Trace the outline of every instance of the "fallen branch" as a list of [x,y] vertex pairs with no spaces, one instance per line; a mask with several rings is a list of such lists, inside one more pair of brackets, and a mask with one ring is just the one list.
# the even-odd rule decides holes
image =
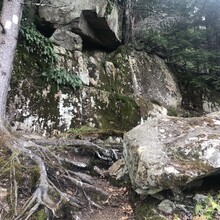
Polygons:
[[43,146],[57,146],[55,147],[64,146],[69,146],[82,147],[86,150],[90,152],[94,153],[101,159],[106,160],[110,160],[110,161],[119,159],[118,158],[117,153],[116,154],[117,148],[116,150],[112,149],[106,149],[99,146],[89,141],[84,140],[68,139],[35,139],[37,140],[33,140],[35,144]]

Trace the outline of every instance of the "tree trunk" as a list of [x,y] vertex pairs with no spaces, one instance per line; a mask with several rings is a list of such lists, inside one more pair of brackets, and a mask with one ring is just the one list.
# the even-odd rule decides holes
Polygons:
[[130,0],[124,0],[122,3],[123,12],[123,16],[122,33],[122,40],[124,44],[128,44],[130,39]]
[[135,4],[134,0],[124,0],[123,2],[122,0],[123,16],[122,33],[122,40],[124,44],[128,44],[128,43],[132,42],[134,33],[134,29],[133,31],[134,26],[135,18],[133,9]]
[[22,14],[22,7],[23,0],[4,0],[3,3],[1,15],[1,22],[5,30],[5,33],[0,33],[0,121],[1,123],[4,119],[5,121],[6,107],[7,98],[13,66],[13,62],[16,48],[18,36],[19,26]]

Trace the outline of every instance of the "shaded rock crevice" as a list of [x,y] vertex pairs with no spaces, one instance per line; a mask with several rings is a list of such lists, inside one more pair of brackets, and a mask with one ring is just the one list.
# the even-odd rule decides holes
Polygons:
[[109,26],[105,17],[98,17],[97,13],[95,11],[89,10],[83,10],[79,19],[75,20],[71,28],[71,31],[81,36],[83,40],[84,47],[87,48],[92,48],[90,47],[98,48],[96,47],[101,48],[109,50],[115,50],[120,45],[120,41],[114,32]]

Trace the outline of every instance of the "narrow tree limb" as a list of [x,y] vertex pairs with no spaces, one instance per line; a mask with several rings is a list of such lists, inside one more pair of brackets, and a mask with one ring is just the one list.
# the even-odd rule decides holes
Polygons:
[[80,208],[83,204],[83,203],[79,201],[76,197],[70,196],[67,194],[59,190],[52,182],[53,181],[49,181],[53,188],[60,194],[61,198],[63,198],[67,201],[72,205],[78,208]]
[[27,220],[38,210],[40,204],[38,203],[36,203],[30,210],[28,213],[27,217],[24,219]]
[[95,153],[100,159],[107,160],[117,159],[117,157],[116,150],[108,149],[103,148],[89,141],[84,140],[68,139],[58,139],[60,140],[54,139],[37,139],[32,141],[37,145],[46,146],[68,146],[85,147],[85,149],[86,149],[92,152],[96,152]]
[[74,172],[70,170],[68,170],[68,173],[72,174],[79,178],[83,181],[91,185],[94,183],[94,180],[92,176],[82,173],[78,172]]
[[98,193],[103,196],[106,197],[108,197],[108,193],[99,188],[94,186],[87,183],[85,183],[81,181],[76,180],[76,179],[66,175],[64,175],[62,176],[68,179],[77,186],[85,190],[94,192]]
[[16,173],[15,175],[16,170],[15,172],[15,168],[13,165],[13,181],[14,195],[14,213],[16,217],[18,213],[17,211],[18,199],[18,185],[15,177]]
[[67,158],[65,158],[58,156],[51,152],[51,153],[58,161],[62,163],[63,162],[68,163],[76,167],[81,168],[87,168],[88,166],[88,165],[82,162],[79,162],[73,161]]
[[91,199],[86,193],[83,189],[83,193],[89,203],[90,209],[91,210],[92,210],[91,205],[92,205],[97,208],[100,209],[102,209],[102,207],[93,201]]

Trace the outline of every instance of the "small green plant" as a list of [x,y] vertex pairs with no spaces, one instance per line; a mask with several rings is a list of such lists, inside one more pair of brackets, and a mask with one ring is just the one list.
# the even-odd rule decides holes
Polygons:
[[39,61],[42,63],[46,64],[47,66],[54,65],[55,65],[56,61],[56,54],[54,50],[52,42],[41,34],[36,28],[37,27],[33,24],[31,24],[27,26],[21,25],[20,33],[21,41],[21,42],[24,48],[25,49],[26,49],[28,53],[33,54],[38,57]]
[[56,68],[54,69],[50,69],[49,71],[45,72],[44,72],[41,74],[47,78],[47,81],[55,81],[56,85],[57,83],[58,88],[58,90],[61,85],[66,86],[68,86],[74,89],[74,90],[78,88],[82,85],[82,81],[81,80],[76,74],[69,72],[62,68]]
[[39,210],[36,214],[36,220],[46,220],[47,219],[47,215],[43,209]]
[[220,214],[220,196],[219,194],[215,200],[211,195],[208,195],[205,201],[197,203],[195,209],[195,214],[200,216],[204,216],[207,220],[211,220],[216,219],[215,217]]
[[42,74],[45,78],[46,76],[47,81],[53,81],[57,84],[58,90],[60,86],[68,86],[74,89],[74,90],[78,88],[82,85],[82,82],[80,78],[75,74],[71,72],[66,71],[64,68],[58,68],[56,67],[57,63],[57,57],[52,43],[49,39],[45,37],[37,30],[35,24],[31,24],[26,26],[24,25],[21,26],[20,33],[21,39],[21,43],[23,47],[28,53],[33,55],[38,60],[37,64],[41,66],[46,71],[42,72]]
[[177,117],[178,115],[178,114],[177,110],[173,107],[170,107],[166,110],[168,111],[167,114],[169,116],[173,116]]

